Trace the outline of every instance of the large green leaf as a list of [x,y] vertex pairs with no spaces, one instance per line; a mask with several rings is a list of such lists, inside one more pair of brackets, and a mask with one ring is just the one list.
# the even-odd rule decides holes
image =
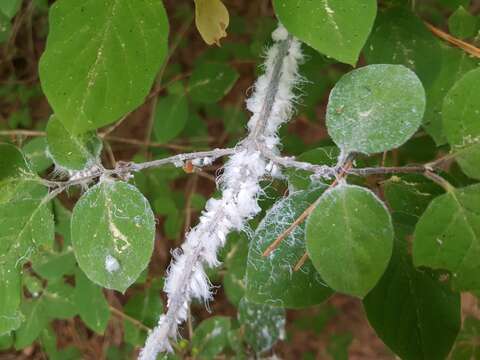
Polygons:
[[75,283],[74,300],[80,316],[87,326],[97,333],[102,334],[105,330],[109,321],[110,313],[109,305],[104,296],[101,288],[93,283],[84,275],[82,271],[77,270],[75,276]]
[[385,65],[381,64],[367,66],[353,71],[345,75],[337,82],[330,95],[327,110],[327,127],[330,135],[337,145],[346,152],[377,153],[398,147],[407,141],[420,126],[425,108],[425,92],[420,81],[412,71],[401,65]]
[[427,106],[423,125],[425,129],[434,139],[437,144],[443,144],[447,141],[444,133],[442,121],[442,108],[445,96],[455,83],[459,79],[467,72],[473,69],[478,65],[478,61],[471,57],[462,50],[448,46],[443,45],[441,48],[441,68],[439,74],[430,86],[426,86],[427,100]]
[[370,190],[352,185],[342,185],[329,190],[323,194],[317,206],[307,221],[306,234],[307,250],[313,264],[327,284],[334,290],[362,298],[374,287],[387,267],[392,252],[393,242],[393,229],[390,215],[379,199]]
[[263,352],[271,348],[277,341],[285,338],[285,309],[277,307],[273,307],[266,304],[259,304],[253,303],[244,298],[240,302],[238,308],[238,320],[244,331],[245,339],[257,354]]
[[407,232],[397,226],[397,238],[394,250],[389,266],[379,282],[375,287],[365,298],[363,303],[369,322],[386,345],[404,360],[443,360],[449,352],[454,342],[460,327],[460,295],[450,290],[449,284],[440,282],[437,277],[429,272],[414,268],[407,248]]
[[299,226],[267,257],[263,257],[263,253],[270,244],[300,216],[302,212],[322,194],[326,186],[314,190],[308,190],[297,192],[278,202],[266,213],[264,218],[257,228],[253,238],[250,243],[246,275],[246,296],[250,301],[289,308],[305,307],[320,303],[327,299],[332,293],[313,266],[309,259],[303,266],[300,271],[293,271],[294,266],[305,252],[305,224]]
[[294,35],[304,42],[323,54],[345,63],[355,65],[371,30],[375,19],[377,7],[376,1],[372,0],[359,1],[355,0],[324,0],[320,1],[300,0],[274,0],[273,2],[276,13],[283,25]]
[[471,14],[461,5],[448,19],[448,24],[450,32],[453,36],[460,38],[465,38],[474,37],[479,28],[480,24],[477,17]]
[[442,111],[443,117],[443,126],[448,142],[451,146],[454,153],[457,153],[456,159],[465,174],[473,178],[480,179],[480,69],[476,69],[465,74],[451,89],[445,97]]
[[196,358],[203,359],[213,359],[229,344],[228,333],[230,331],[231,323],[230,318],[221,316],[215,316],[205,320],[196,328],[191,341],[192,353]]
[[213,63],[203,62],[198,65],[195,68],[190,79],[188,89],[190,96],[194,101],[202,103],[214,103],[222,99],[231,89],[237,80],[239,75],[235,69],[223,63]]
[[159,100],[157,105],[155,114],[154,131],[156,140],[161,143],[165,143],[173,139],[182,132],[185,126],[188,118],[188,104],[185,95],[169,95]]
[[69,170],[82,170],[87,167],[91,166],[99,161],[99,157],[102,149],[102,142],[92,130],[88,132],[76,135],[69,131],[56,116],[52,116],[48,122],[46,130],[47,134],[48,152],[50,156],[54,161],[56,165]]
[[415,265],[447,270],[452,273],[452,285],[459,290],[480,290],[480,184],[475,184],[464,188],[453,190],[434,199],[420,219],[415,230],[413,248],[413,257]]
[[26,157],[31,165],[33,171],[37,173],[42,172],[47,169],[52,165],[52,161],[47,155],[47,142],[45,137],[38,137],[28,142],[22,149]]
[[43,296],[45,300],[44,309],[45,313],[52,319],[68,319],[74,317],[78,312],[74,297],[74,288],[70,285],[64,282],[62,278],[55,281],[50,281],[45,289],[44,288]]
[[2,13],[10,19],[15,16],[15,15],[20,8],[23,1],[19,0],[2,0],[0,3],[0,12]]
[[133,186],[124,182],[117,182],[107,179],[88,190],[80,199],[73,210],[71,226],[72,242],[78,263],[89,279],[104,287],[124,291],[134,282],[147,265],[152,254],[155,231],[155,223],[154,216],[148,202],[140,192]]
[[164,60],[167,52],[168,20],[161,1],[155,0],[121,1],[117,0],[92,0],[79,2],[70,0],[59,0],[51,7],[49,21],[50,28],[46,49],[41,59],[39,71],[42,87],[55,113],[67,129],[74,134],[92,130],[113,122],[138,106],[143,102],[151,87],[156,74]]
[[438,60],[440,57],[440,49],[438,40],[434,36],[426,27],[422,21],[411,12],[404,8],[395,7],[384,12],[379,12],[374,29],[365,47],[365,57],[368,64],[380,64],[384,63],[397,64],[401,64],[410,68],[417,74],[426,88],[430,86],[437,76],[440,69],[441,64]]

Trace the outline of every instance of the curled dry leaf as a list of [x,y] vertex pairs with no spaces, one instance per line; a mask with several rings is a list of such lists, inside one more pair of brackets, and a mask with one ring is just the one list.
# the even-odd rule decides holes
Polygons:
[[216,44],[216,45],[220,46],[220,39],[221,39],[227,36],[226,29],[229,24],[229,14],[227,9],[221,0],[194,0],[195,4],[195,19],[197,28],[203,39],[208,45]]

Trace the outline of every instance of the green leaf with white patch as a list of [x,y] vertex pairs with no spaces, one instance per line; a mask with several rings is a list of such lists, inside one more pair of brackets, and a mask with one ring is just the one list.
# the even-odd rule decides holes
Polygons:
[[321,53],[340,61],[354,66],[371,30],[376,16],[377,6],[376,1],[372,0],[359,1],[355,0],[323,0],[319,1],[299,0],[274,0],[273,2],[276,14],[282,23],[288,30],[292,34]]
[[168,20],[162,2],[154,0],[140,0],[133,3],[128,1],[110,0],[89,1],[80,3],[68,0],[59,0],[50,9],[49,23],[50,28],[46,49],[41,59],[39,69],[42,87],[55,113],[67,129],[73,134],[79,134],[112,123],[142,104],[151,87],[155,77],[167,54]]
[[311,306],[325,301],[332,293],[309,260],[303,265],[300,271],[293,271],[293,267],[299,260],[305,252],[305,224],[297,226],[289,236],[283,240],[277,248],[266,258],[262,255],[268,246],[302,214],[304,210],[320,196],[327,187],[323,186],[314,190],[308,190],[296,192],[275,204],[266,214],[263,220],[258,226],[252,239],[250,245],[247,263],[246,280],[247,288],[245,297],[250,301],[288,308],[298,308]]
[[341,185],[327,191],[321,196],[315,209],[307,220],[306,235],[307,251],[312,262],[326,284],[336,291],[362,298],[374,287],[386,269],[392,253],[393,241],[393,228],[390,215],[382,202],[370,191],[361,187],[350,185]]
[[457,161],[464,173],[468,176],[476,179],[480,179],[480,69],[475,69],[465,74],[450,90],[445,97],[442,111],[443,117],[443,126],[445,134]]
[[439,280],[437,275],[425,270],[416,269],[413,265],[408,249],[407,237],[410,233],[410,226],[406,226],[396,225],[397,237],[393,253],[389,266],[379,282],[375,287],[365,298],[363,302],[367,317],[371,325],[384,343],[402,359],[409,360],[423,359],[428,360],[440,360],[445,359],[453,344],[460,328],[460,295],[451,290],[449,284]]
[[205,320],[196,327],[191,341],[192,355],[200,359],[215,359],[216,356],[222,352],[225,347],[229,344],[228,333],[231,327],[231,323],[230,318],[222,316],[215,316]]
[[253,349],[257,353],[261,353],[270,349],[277,341],[285,338],[285,308],[273,307],[266,304],[257,304],[249,301],[244,297],[240,302],[238,308],[238,320],[244,331],[245,340]]
[[368,154],[381,152],[397,148],[408,140],[416,131],[421,123],[425,108],[425,92],[420,81],[412,71],[401,65],[391,65],[381,64],[368,66],[352,71],[345,75],[337,82],[330,95],[327,110],[327,126],[329,134],[337,145],[345,152],[358,152]]
[[195,67],[189,82],[188,91],[192,100],[201,103],[214,103],[222,99],[231,89],[238,79],[239,75],[236,70],[229,66],[222,63],[211,63],[203,62]]
[[185,127],[188,117],[188,104],[185,95],[169,95],[159,100],[155,112],[154,132],[156,140],[161,143],[166,143],[178,136]]
[[77,269],[75,276],[75,286],[74,297],[75,305],[81,318],[89,328],[99,334],[103,334],[108,324],[110,316],[110,311],[108,302],[106,300],[101,288],[93,283],[85,276],[83,272]]
[[452,284],[455,289],[463,291],[476,290],[480,289],[480,241],[480,183],[463,188],[452,190],[434,199],[420,219],[415,229],[413,247],[413,257],[415,266],[424,266],[436,269],[441,269],[450,271],[452,275]]
[[124,292],[138,277],[147,265],[152,254],[155,234],[155,219],[147,199],[133,186],[124,182],[107,179],[88,190],[78,201],[73,211],[71,224],[72,242],[77,262],[90,280],[104,287]]
[[70,170],[82,170],[99,162],[99,159],[102,148],[102,142],[97,136],[95,132],[91,131],[76,135],[69,131],[64,125],[56,116],[52,116],[48,122],[46,131],[47,133],[48,153],[57,166]]

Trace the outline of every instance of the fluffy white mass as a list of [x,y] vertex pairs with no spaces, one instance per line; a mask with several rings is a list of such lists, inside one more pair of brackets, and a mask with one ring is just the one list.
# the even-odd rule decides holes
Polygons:
[[279,141],[277,134],[279,126],[290,119],[295,97],[293,90],[298,80],[298,64],[302,59],[301,46],[299,42],[288,35],[287,29],[280,25],[271,36],[276,43],[268,50],[264,66],[266,71],[256,82],[253,94],[247,101],[247,108],[253,113],[248,124],[249,136],[237,145],[237,149],[225,165],[223,173],[217,182],[223,192],[220,199],[209,199],[197,225],[187,234],[184,244],[173,252],[173,259],[169,268],[164,289],[168,296],[168,312],[160,317],[158,326],[151,332],[140,355],[140,360],[154,360],[160,351],[171,351],[170,339],[175,339],[177,335],[177,327],[186,320],[191,299],[196,299],[207,302],[212,298],[211,285],[204,271],[205,264],[211,267],[218,266],[217,251],[225,245],[227,234],[232,231],[243,229],[247,222],[261,211],[257,201],[262,192],[259,181],[269,173],[276,176],[277,169],[262,156],[262,148],[277,152]]

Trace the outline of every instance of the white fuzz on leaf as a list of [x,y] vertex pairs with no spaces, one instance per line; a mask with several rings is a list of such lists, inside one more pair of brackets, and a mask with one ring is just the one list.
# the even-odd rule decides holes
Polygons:
[[[265,73],[256,82],[253,94],[247,101],[247,108],[253,113],[248,124],[249,136],[237,145],[236,150],[225,165],[223,173],[217,181],[223,195],[218,199],[209,199],[197,225],[187,234],[183,245],[172,253],[173,258],[167,274],[164,290],[168,296],[168,312],[160,317],[158,325],[150,334],[140,354],[140,360],[154,360],[159,352],[171,350],[170,340],[176,338],[178,326],[186,320],[191,299],[197,299],[206,303],[212,298],[211,285],[204,271],[204,266],[218,266],[217,251],[224,246],[228,232],[243,230],[247,222],[261,211],[257,201],[262,192],[259,181],[267,175],[279,176],[278,169],[268,162],[262,155],[263,147],[276,153],[279,142],[277,134],[279,126],[289,120],[292,113],[295,96],[293,89],[299,80],[298,65],[302,58],[300,42],[288,35],[287,29],[280,25],[272,34],[275,44],[268,50],[265,62]],[[209,159],[202,159],[202,165],[208,165]]]

